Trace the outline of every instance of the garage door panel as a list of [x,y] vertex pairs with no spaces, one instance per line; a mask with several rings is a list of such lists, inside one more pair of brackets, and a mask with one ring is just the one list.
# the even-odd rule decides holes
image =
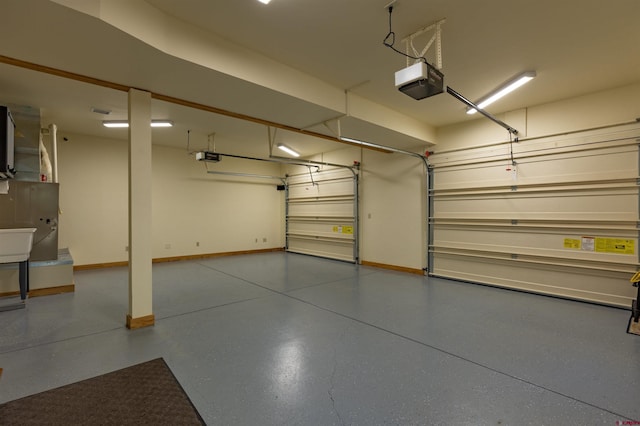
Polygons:
[[348,200],[342,201],[335,201],[313,200],[304,202],[294,201],[289,202],[289,216],[314,217],[353,217],[353,198],[349,198]]
[[304,182],[297,184],[289,184],[289,196],[294,199],[321,196],[325,197],[338,196],[342,196],[345,194],[353,194],[352,180],[349,176],[349,179],[341,178],[338,180],[318,180],[313,183],[309,182]]
[[572,192],[556,192],[550,188],[545,191],[532,194],[522,194],[507,192],[500,194],[472,194],[453,197],[443,196],[434,200],[434,218],[522,219],[563,219],[598,220],[602,219],[613,220],[632,221],[637,219],[637,188],[621,190],[596,189]]
[[633,139],[626,139],[615,146],[597,150],[590,146],[588,152],[580,154],[575,151],[558,153],[553,150],[539,148],[513,147],[524,151],[513,168],[508,149],[503,147],[502,159],[490,161],[481,161],[448,166],[446,170],[438,170],[437,190],[478,188],[517,184],[518,186],[537,185],[550,183],[555,185],[574,182],[594,182],[616,180],[632,176],[637,167],[636,151],[638,142]]
[[553,259],[578,259],[595,262],[611,262],[615,265],[624,264],[634,267],[637,263],[637,254],[610,253],[593,250],[585,250],[582,246],[584,238],[597,240],[612,238],[627,243],[635,249],[637,245],[637,230],[619,231],[603,231],[589,230],[589,234],[572,232],[561,228],[555,230],[507,229],[488,228],[478,229],[469,226],[457,228],[439,226],[434,232],[434,245],[438,247],[446,247],[452,249],[463,249],[519,255],[544,256]]
[[354,238],[354,234],[353,230],[354,224],[353,220],[311,220],[313,221],[297,220],[293,218],[289,221],[288,231],[290,235],[311,235],[321,237],[328,237],[336,239],[353,240]]
[[289,177],[287,183],[287,251],[353,262],[357,261],[358,242],[357,209],[357,176],[349,168],[324,170],[310,174],[302,174]]
[[348,241],[329,241],[321,239],[311,238],[305,238],[293,235],[294,236],[289,236],[290,243],[294,248],[288,251],[304,254],[307,254],[322,257],[353,262],[353,244]]
[[[629,307],[636,291],[627,280],[640,268],[638,251],[639,203],[638,175],[640,128],[638,123],[617,128],[580,133],[564,137],[540,138],[511,145],[474,148],[464,152],[431,156],[429,200],[430,204],[429,273],[434,275],[620,306]],[[512,148],[515,164],[511,163]]]
[[624,274],[600,273],[592,271],[584,271],[574,268],[550,267],[534,267],[530,265],[507,261],[500,261],[477,258],[463,257],[456,255],[436,254],[435,267],[431,275],[516,289],[586,301],[626,307],[630,306],[630,300],[635,297],[635,290],[628,282],[629,275]]

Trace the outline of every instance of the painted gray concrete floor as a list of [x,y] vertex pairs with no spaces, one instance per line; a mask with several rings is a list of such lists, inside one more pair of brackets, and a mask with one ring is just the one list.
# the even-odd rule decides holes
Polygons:
[[25,310],[0,312],[0,367],[5,368],[0,383],[0,403],[109,372],[158,357],[163,357],[209,425],[613,425],[640,420],[640,336],[625,334],[630,311],[438,279],[411,275],[288,253],[270,253],[153,265],[155,327],[128,332],[124,325],[127,308],[127,269],[121,268],[75,272],[76,293],[30,299]]

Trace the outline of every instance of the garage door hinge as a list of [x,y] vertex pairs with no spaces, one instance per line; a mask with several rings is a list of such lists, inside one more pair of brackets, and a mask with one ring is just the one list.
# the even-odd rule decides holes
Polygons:
[[517,192],[517,186],[511,186],[511,191],[515,192],[516,190]]

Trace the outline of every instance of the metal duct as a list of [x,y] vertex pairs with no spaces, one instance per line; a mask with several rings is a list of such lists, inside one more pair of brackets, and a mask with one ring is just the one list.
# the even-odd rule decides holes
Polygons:
[[8,106],[11,111],[16,126],[15,133],[15,165],[16,173],[15,180],[36,182],[40,181],[40,153],[39,149],[40,133],[40,110],[33,107],[9,104]]

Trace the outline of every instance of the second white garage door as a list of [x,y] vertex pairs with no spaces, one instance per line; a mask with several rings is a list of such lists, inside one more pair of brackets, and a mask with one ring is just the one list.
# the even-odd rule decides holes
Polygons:
[[312,167],[309,172],[290,176],[287,180],[286,246],[288,251],[353,262],[358,261],[358,214],[357,199],[358,183],[357,174],[348,168],[326,169],[319,171]]

